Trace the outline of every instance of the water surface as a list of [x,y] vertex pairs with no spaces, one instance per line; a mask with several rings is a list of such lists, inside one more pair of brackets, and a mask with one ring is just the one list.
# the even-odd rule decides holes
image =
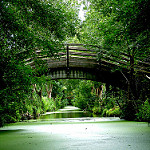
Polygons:
[[58,122],[56,121],[67,122],[91,122],[95,121],[93,122],[102,121],[120,121],[122,120],[118,117],[100,117],[100,115],[93,114],[90,112],[86,111],[82,111],[78,108],[73,106],[68,106],[63,109],[61,109],[56,112],[47,112],[47,113],[40,116],[37,120],[38,121],[53,121]]
[[[0,128],[0,150],[94,150],[92,149],[99,150],[150,150],[150,128],[147,123],[143,122],[134,122],[121,120],[118,118],[113,117],[111,118],[103,118],[99,117],[83,116],[77,115],[77,118],[74,118],[75,115],[70,115],[69,118],[66,118],[67,113],[72,110],[61,110],[63,115],[60,117],[60,111],[54,114],[59,114],[57,118],[50,117],[50,115],[55,113],[47,113],[49,114],[44,116],[47,118],[41,118],[37,120],[33,120],[25,122],[21,122],[13,124]],[[65,117],[62,117],[65,113]]]

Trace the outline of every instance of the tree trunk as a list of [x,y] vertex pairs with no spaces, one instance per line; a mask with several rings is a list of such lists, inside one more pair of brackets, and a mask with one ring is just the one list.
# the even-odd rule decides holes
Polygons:
[[126,111],[125,109],[126,113],[126,119],[133,120],[135,119],[135,115],[137,111],[137,108],[136,101],[134,101],[138,99],[137,94],[136,86],[134,85],[136,85],[135,82],[134,67],[134,56],[132,55],[130,55],[130,72],[129,76],[128,89],[128,100],[126,104]]
[[138,99],[136,87],[136,84],[134,72],[134,56],[131,55],[130,58],[130,76],[128,86],[128,93],[129,91],[128,95],[128,99],[131,100],[137,100]]
[[103,90],[101,89],[103,89],[103,85],[99,86],[101,87],[96,88],[96,95],[100,98],[98,99],[102,99]]
[[42,86],[41,88],[38,92],[38,89],[37,91],[36,84],[33,85],[34,87],[37,95],[38,94],[40,98],[40,101],[42,101]]
[[99,98],[102,99],[103,91],[103,86],[102,84],[99,88],[98,93]]
[[51,98],[52,90],[53,86],[54,85],[50,84],[48,89],[47,85],[46,87],[47,95],[50,100]]

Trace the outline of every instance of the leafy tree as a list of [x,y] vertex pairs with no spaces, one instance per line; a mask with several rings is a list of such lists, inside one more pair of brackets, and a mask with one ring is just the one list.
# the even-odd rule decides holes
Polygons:
[[[86,19],[82,26],[82,30],[80,40],[86,43],[95,44],[101,47],[106,50],[102,57],[109,58],[113,58],[117,62],[124,60],[126,64],[118,64],[121,66],[116,68],[122,72],[122,69],[125,68],[129,70],[129,75],[128,77],[124,75],[126,80],[128,83],[128,99],[131,100],[128,105],[130,105],[134,107],[134,112],[136,108],[137,108],[135,100],[140,98],[143,91],[142,87],[143,85],[141,81],[145,81],[138,73],[139,69],[138,62],[141,61],[149,61],[150,51],[149,47],[150,41],[150,36],[149,32],[150,26],[150,19],[148,15],[150,10],[150,2],[147,0],[127,0],[123,1],[111,0],[110,1],[102,0],[97,1],[93,0],[89,0],[90,4],[88,11],[86,15]],[[121,55],[124,54],[124,57]],[[135,114],[133,111],[132,114]]]
[[64,99],[67,99],[68,103],[68,104],[72,105],[72,100],[73,100],[75,96],[73,92],[73,89],[74,91],[77,87],[78,89],[78,86],[81,80],[75,79],[67,79],[65,80],[60,80],[58,81],[62,84],[60,85],[63,85],[64,91]]
[[135,115],[137,115],[137,119],[140,121],[145,121],[150,122],[150,104],[148,100],[147,99],[144,103],[144,104],[141,105],[139,109],[139,112]]
[[[8,122],[6,114],[11,115],[8,111],[7,105],[13,102],[18,102],[18,109],[20,108],[20,104],[24,103],[25,100],[32,91],[30,85],[35,83],[34,76],[40,76],[45,71],[44,62],[42,59],[38,59],[38,50],[40,50],[41,55],[46,55],[46,57],[51,57],[55,55],[59,51],[61,47],[61,43],[67,36],[71,36],[75,34],[75,29],[77,18],[77,13],[71,5],[70,1],[55,0],[57,1],[48,0],[44,1],[40,0],[30,0],[26,1],[22,0],[2,0],[0,3],[0,60],[0,84],[1,82],[0,91],[0,115],[1,113],[0,121],[0,125],[2,125],[6,122]],[[33,64],[32,69],[26,64]]]
[[92,90],[91,90],[93,86],[93,85],[92,81],[81,80],[79,83],[78,87],[73,91],[74,95],[75,106],[80,107],[78,108],[84,109],[91,110],[94,105],[94,104],[96,100],[96,96],[93,92],[92,94]]

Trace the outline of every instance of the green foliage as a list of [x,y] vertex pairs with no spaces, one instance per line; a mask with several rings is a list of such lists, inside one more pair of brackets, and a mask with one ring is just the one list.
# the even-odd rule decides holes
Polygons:
[[[21,113],[25,113],[26,105],[30,105],[30,103],[25,102],[33,91],[31,85],[45,80],[41,79],[36,79],[42,74],[47,71],[47,66],[43,64],[46,61],[37,58],[36,50],[41,50],[41,55],[45,55],[48,57],[52,57],[59,51],[62,46],[61,42],[68,37],[75,35],[75,28],[78,23],[77,19],[78,17],[77,10],[73,7],[73,3],[60,0],[54,1],[50,0],[46,1],[38,0],[30,0],[26,1],[22,0],[21,1],[15,0],[2,0],[0,3],[0,31],[1,29],[0,36],[0,84],[1,82],[0,91],[0,108],[1,116],[2,120],[0,126],[7,121],[7,109],[7,105],[17,102],[19,105],[17,109],[21,115]],[[36,112],[42,112],[37,108],[41,108],[41,104],[36,100],[31,104],[34,104]],[[32,59],[36,68],[27,67],[26,61]],[[20,117],[13,116],[16,120]],[[22,108],[24,112],[20,112],[20,108]],[[31,107],[30,109],[31,113],[33,113]],[[16,115],[13,111],[13,115]],[[12,109],[11,107],[8,109]]]
[[109,48],[109,52],[113,54],[119,54],[120,51],[135,55],[139,57],[143,57],[147,56],[144,54],[149,54],[149,30],[150,20],[148,15],[150,10],[149,8],[150,6],[150,2],[147,0],[131,0],[117,1],[119,0],[101,1],[103,0],[98,1],[90,0],[91,4],[90,3],[89,9],[87,9],[88,12],[86,16],[86,20],[83,24],[81,40],[85,42],[102,46],[105,48]]
[[103,116],[107,116],[107,114],[106,114],[108,110],[106,107],[104,110],[103,108],[102,115]]
[[91,88],[93,85],[92,86],[92,81],[89,81],[81,80],[79,83],[78,87],[73,91],[74,95],[74,102],[75,106],[80,107],[78,108],[84,109],[91,110],[94,105],[96,99],[94,98],[96,98],[91,92]]
[[[138,61],[144,61],[149,62],[150,51],[149,46],[150,48],[150,17],[147,15],[150,14],[150,0],[123,0],[125,1],[111,0],[107,1],[105,0],[101,0],[97,1],[93,0],[89,0],[90,4],[87,8],[86,19],[83,23],[81,29],[80,36],[80,41],[87,44],[97,45],[102,48],[98,51],[100,52],[99,59],[103,58],[106,60],[111,62],[113,60],[114,63],[118,62],[118,67],[111,68],[113,70],[117,70],[121,71],[125,69],[129,70],[128,74],[124,76],[126,81],[128,82],[128,100],[134,101],[127,103],[127,101],[122,104],[123,108],[124,108],[123,113],[126,119],[130,119],[131,120],[135,119],[135,115],[137,110],[137,106],[139,105],[138,100],[145,101],[148,96],[149,98],[149,81],[145,81],[145,77],[141,78],[138,71],[141,71],[142,67]],[[111,108],[111,101],[107,106]],[[126,63],[121,63],[118,61],[123,61]],[[148,84],[147,88],[144,84]],[[122,54],[126,54],[123,56],[122,58]],[[145,76],[143,73],[141,76]],[[110,101],[111,99],[107,100]],[[115,99],[120,100],[121,99]]]
[[110,97],[109,96],[104,100],[105,106],[107,109],[113,108],[116,104],[115,103],[116,98]]
[[148,100],[147,99],[144,103],[144,104],[141,105],[139,109],[139,112],[135,115],[137,116],[137,120],[141,121],[145,121],[149,122],[150,120],[150,104]]
[[95,114],[102,114],[102,107],[96,106],[95,105],[92,109],[92,112]]
[[0,122],[0,126],[6,125],[4,124],[6,123],[13,123],[20,120],[21,119],[21,115],[20,111],[21,112],[19,104],[17,102],[14,102],[10,103],[6,106],[4,108],[0,108],[0,115],[1,113]]
[[125,104],[123,106],[123,111],[122,109],[123,114],[122,118],[126,119],[127,120],[135,120],[136,116],[135,113],[136,115],[136,109],[132,106],[134,106],[134,101],[130,100],[129,101],[127,100]]
[[44,112],[48,112],[55,111],[57,108],[56,101],[55,103],[54,99],[50,99],[46,97],[42,97],[43,106],[43,110]]
[[115,107],[111,109],[110,109],[106,111],[105,109],[103,113],[104,115],[106,112],[106,116],[111,117],[115,117],[113,116],[118,117],[122,116],[121,115],[121,111],[119,107]]
[[[40,54],[43,56],[50,57],[56,56],[56,54],[62,47],[62,42],[67,41],[74,41],[79,42],[75,35],[74,39],[70,37],[76,34],[77,27],[80,34],[80,36],[78,31],[77,37],[80,37],[80,42],[91,44],[96,44],[106,49],[109,56],[113,55],[118,56],[122,53],[119,52],[124,52],[132,56],[135,61],[131,66],[130,60],[127,63],[131,69],[136,67],[136,61],[139,60],[148,59],[150,52],[149,48],[150,44],[149,38],[150,34],[149,30],[150,24],[149,16],[150,6],[150,0],[127,0],[123,1],[111,0],[110,1],[102,0],[98,1],[90,0],[90,5],[86,17],[86,19],[79,30],[78,11],[78,4],[72,0],[65,1],[61,0],[51,1],[53,0],[30,0],[26,1],[22,0],[2,0],[0,3],[0,31],[0,84],[0,126],[7,122],[11,121],[12,122],[20,120],[21,116],[19,115],[26,113],[27,111],[35,116],[46,111],[52,111],[61,108],[72,101],[75,105],[83,109],[93,110],[95,112],[99,111],[99,106],[94,106],[97,99],[96,95],[91,93],[91,86],[100,86],[96,83],[88,81],[72,80],[56,82],[52,82],[53,86],[52,99],[50,100],[45,98],[46,95],[45,84],[49,84],[49,79],[41,75],[47,71],[47,67],[41,58],[37,59],[37,50],[40,50]],[[110,109],[116,106],[115,98],[110,96],[102,103],[107,107],[102,108],[105,114],[105,108]],[[42,89],[42,96],[45,97],[41,100],[33,91],[32,84],[37,84],[37,90]],[[125,105],[125,114],[129,114],[128,110],[132,110],[133,114],[135,114],[134,102],[132,105],[128,104]],[[141,108],[137,116],[141,119],[144,112]],[[30,67],[26,64],[32,60],[34,67]],[[144,81],[146,89],[149,81]],[[117,57],[118,61],[122,57]],[[124,64],[123,68],[128,68]],[[144,108],[147,110],[147,104]]]

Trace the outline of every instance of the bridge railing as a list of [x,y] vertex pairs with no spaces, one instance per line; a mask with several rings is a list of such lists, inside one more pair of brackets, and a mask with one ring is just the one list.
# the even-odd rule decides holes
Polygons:
[[[41,54],[43,53],[39,50],[36,50],[35,53],[36,57],[33,59],[34,58],[30,58],[26,59],[26,64],[33,66],[35,65],[34,62],[35,59],[45,61],[49,68],[56,68],[61,67],[61,68],[65,67],[70,68],[68,67],[73,67],[92,68],[97,68],[101,66],[105,67],[110,69],[118,67],[122,67],[128,69],[130,68],[128,68],[130,61],[130,57],[128,54],[120,52],[119,54],[111,54],[109,50],[110,49],[103,49],[102,47],[90,45],[78,44],[66,44],[64,49],[60,50],[54,57],[47,56],[46,54]],[[138,72],[150,74],[150,63],[149,61],[145,61],[137,60],[135,66],[134,66],[136,71]]]
[[93,68],[97,66],[98,65],[97,56],[97,52],[96,50],[88,49],[82,45],[71,44],[67,44],[67,67],[78,67],[89,68]]

